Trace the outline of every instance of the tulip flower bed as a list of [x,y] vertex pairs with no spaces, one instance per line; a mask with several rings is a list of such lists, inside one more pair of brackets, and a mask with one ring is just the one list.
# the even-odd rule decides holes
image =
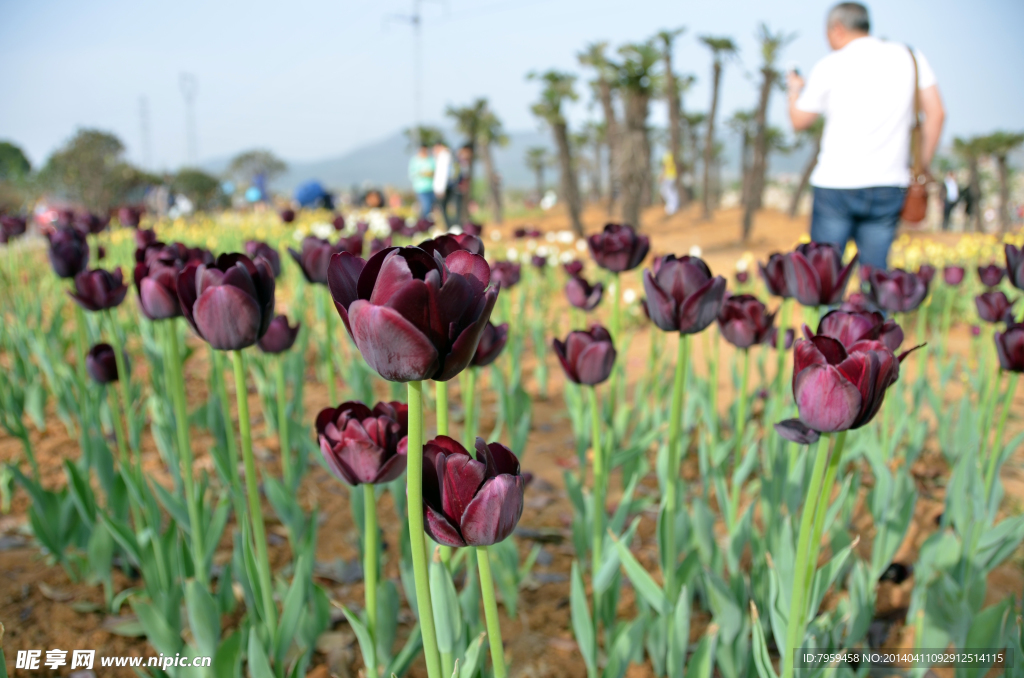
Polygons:
[[857,269],[856,253],[806,241],[742,257],[735,271],[668,234],[611,224],[583,241],[553,229],[464,227],[449,233],[384,215],[290,214],[287,219],[233,216],[105,231],[95,220],[71,219],[35,247],[4,221],[0,392],[3,525],[32,548],[0,553],[15,576],[0,588],[3,652],[71,646],[112,654],[210,656],[210,669],[145,669],[153,676],[456,675],[811,677],[822,672],[794,661],[797,650],[956,648],[1024,650],[1020,613],[1024,485],[1017,478],[1024,438],[1016,377],[1024,368],[1024,326],[1015,322],[1024,273],[1018,239],[964,238],[953,245],[919,239],[897,241],[892,271]]

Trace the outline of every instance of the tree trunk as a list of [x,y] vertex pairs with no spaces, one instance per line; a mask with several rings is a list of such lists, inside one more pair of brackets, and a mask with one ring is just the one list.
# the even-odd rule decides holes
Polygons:
[[754,212],[761,208],[767,163],[767,131],[766,116],[771,93],[775,83],[777,76],[774,70],[766,68],[762,70],[763,78],[758,107],[755,116],[755,122],[756,132],[754,144],[749,196],[744,211],[742,231],[742,239],[744,243],[748,241],[752,231]]
[[585,236],[580,217],[580,200],[578,186],[578,181],[572,156],[568,135],[567,124],[563,121],[552,123],[553,132],[558,151],[558,155],[561,174],[562,197],[566,202],[574,233],[581,238]]
[[750,157],[750,138],[749,129],[745,128],[742,133],[741,154],[740,162],[741,184],[741,194],[740,203],[745,206],[748,202],[751,190],[751,181],[752,177]]
[[648,195],[650,174],[650,148],[646,125],[648,110],[648,96],[636,93],[627,93],[625,97],[625,126],[620,147],[620,173],[623,197],[622,216],[623,222],[640,229],[640,215]]
[[722,67],[721,61],[716,58],[713,65],[712,99],[707,121],[707,125],[704,154],[703,181],[703,219],[710,219],[712,212],[711,181],[711,172],[714,150],[714,129],[717,110]]
[[817,163],[821,145],[821,133],[814,135],[812,142],[812,151],[807,163],[804,168],[799,182],[792,196],[789,211],[790,217],[796,217],[800,201],[803,194],[807,189],[809,185],[811,175]]
[[591,178],[592,182],[591,191],[592,199],[596,202],[600,201],[603,194],[602,177],[602,142],[598,140],[596,134],[593,147],[594,158]]
[[491,151],[491,143],[485,142],[480,145],[481,154],[488,185],[488,200],[493,219],[498,225],[503,223],[500,179],[495,168]]
[[608,184],[608,194],[607,211],[610,216],[613,212],[618,188],[618,177],[616,171],[619,152],[619,129],[612,99],[612,91],[611,86],[603,76],[599,81],[599,95],[605,123],[606,143],[608,150],[607,164]]
[[1009,194],[1009,184],[1007,155],[997,155],[996,158],[998,173],[999,189],[999,218],[1001,229],[1004,233],[1010,231]]
[[542,165],[535,168],[536,190],[538,204],[542,200],[544,193],[544,169]]
[[972,213],[970,216],[972,230],[977,233],[982,232],[980,178],[977,158],[971,158],[969,162],[969,184],[968,189],[971,194]]
[[671,51],[666,50],[665,56],[666,82],[666,90],[669,119],[669,138],[670,150],[676,170],[676,175],[674,183],[676,193],[682,203],[683,190],[682,181],[683,166],[681,128],[681,106],[676,77],[672,69]]

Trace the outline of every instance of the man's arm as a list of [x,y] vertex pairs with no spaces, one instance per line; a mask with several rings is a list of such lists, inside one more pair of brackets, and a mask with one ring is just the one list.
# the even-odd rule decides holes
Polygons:
[[924,120],[922,124],[922,162],[925,169],[929,168],[938,146],[945,118],[945,113],[943,103],[937,85],[932,85],[920,91],[920,97],[921,109],[924,115]]
[[801,131],[809,128],[818,119],[818,114],[801,110],[796,105],[805,83],[804,79],[800,75],[792,71],[787,76],[788,103],[789,115],[794,131]]

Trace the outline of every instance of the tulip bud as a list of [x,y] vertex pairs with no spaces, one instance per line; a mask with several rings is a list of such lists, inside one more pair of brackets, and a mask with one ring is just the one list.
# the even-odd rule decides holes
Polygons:
[[779,345],[779,328],[775,327],[772,327],[769,338],[769,342],[772,347],[777,350],[784,350],[788,351],[792,346],[795,338],[795,332],[793,328],[787,328],[783,335],[784,339],[781,348]]
[[1017,289],[1024,290],[1024,251],[1011,244],[1005,244],[1005,250],[1006,262],[1007,266],[1006,270],[1007,276],[1011,284]]
[[484,244],[478,237],[466,234],[455,235],[451,234],[445,234],[435,238],[421,242],[418,247],[433,255],[435,251],[443,258],[456,251],[463,250],[484,257]]
[[507,343],[509,324],[505,323],[495,326],[489,320],[481,334],[479,342],[471,364],[476,367],[484,367],[494,362],[501,353]]
[[287,317],[280,313],[272,319],[266,333],[257,341],[257,345],[264,353],[273,354],[283,353],[291,348],[298,335],[301,323],[297,323],[293,328],[289,326]]
[[604,327],[596,324],[591,326],[589,331],[577,330],[569,333],[564,343],[557,339],[553,339],[553,347],[567,377],[574,383],[594,386],[607,380],[611,374],[616,356],[616,352],[610,335]]
[[133,228],[137,228],[139,226],[143,212],[142,208],[133,206],[122,206],[118,211],[118,220],[122,226]]
[[506,290],[510,289],[520,282],[521,274],[521,268],[520,264],[507,261],[498,261],[491,264],[491,277],[494,282],[499,284],[500,288]]
[[[336,215],[332,221],[332,224],[336,231],[344,231],[346,223],[342,214]],[[361,232],[360,236],[364,235]]]
[[479,237],[482,235],[482,225],[475,223],[465,223],[461,226],[463,233]]
[[84,234],[72,227],[64,226],[48,234],[49,246],[48,253],[51,264],[55,273],[62,278],[72,278],[85,269],[89,258],[89,247]]
[[[289,253],[299,266],[307,281],[314,284],[327,284],[327,271],[332,255],[344,251],[350,251],[346,247],[349,243],[339,241],[338,245],[332,245],[326,240],[312,236],[308,236],[303,239],[300,253],[289,247]],[[359,250],[353,253],[358,257],[361,253],[361,240]]]
[[725,299],[718,316],[718,321],[723,337],[730,343],[738,348],[745,349],[758,344],[765,343],[770,337],[775,314],[769,314],[764,304],[751,295],[734,295]]
[[14,239],[24,234],[27,229],[27,222],[25,218],[9,215],[2,215],[0,218],[0,243],[5,244]]
[[380,238],[375,238],[371,240],[369,247],[369,254],[371,258],[380,251],[392,247],[392,240],[391,236],[382,239]]
[[1006,273],[1004,269],[995,264],[990,264],[978,267],[977,271],[979,278],[984,286],[992,288],[998,286]]
[[594,234],[588,237],[587,241],[592,257],[599,266],[615,273],[620,273],[637,268],[643,261],[650,249],[650,242],[647,236],[638,234],[632,226],[628,225],[610,223],[605,225],[604,230],[600,233]]
[[296,212],[290,208],[286,208],[280,211],[280,217],[283,222],[287,224],[293,223],[296,217]]
[[711,271],[703,260],[688,255],[678,258],[674,255],[668,255],[654,260],[652,268],[643,270],[643,278],[648,312],[653,322],[664,331],[677,331],[683,334],[694,334],[703,330],[717,318],[725,296],[726,280],[720,276],[712,277]]
[[994,339],[1000,366],[1004,370],[1019,373],[1024,371],[1024,324],[1015,323],[1009,324],[1005,332],[995,332]]
[[[91,348],[86,356],[86,369],[89,375],[99,384],[106,384],[118,381],[118,374],[116,358],[113,348],[107,343],[99,343]],[[127,369],[127,358],[125,354],[124,359]]]
[[840,342],[848,351],[860,341],[880,341],[891,351],[895,353],[902,343],[904,336],[902,329],[893,319],[885,319],[879,312],[857,311],[848,311],[842,309],[825,314],[819,322],[816,334],[810,332],[809,328],[804,327],[805,335],[810,339],[817,335],[827,336]]
[[791,292],[786,282],[785,267],[785,263],[786,255],[778,253],[772,253],[767,262],[758,264],[761,276],[770,294],[783,298],[788,298],[792,296]]
[[372,411],[361,402],[348,401],[335,408],[326,408],[319,413],[315,422],[321,452],[329,468],[336,477],[350,485],[387,483],[398,478],[406,468],[407,450],[406,425],[399,421],[399,414],[393,403],[378,403]]
[[584,266],[582,261],[574,260],[563,264],[563,268],[570,277],[575,277],[581,274]]
[[145,250],[148,246],[157,242],[157,237],[154,229],[138,229],[135,233],[135,237],[137,250]]
[[245,242],[245,249],[247,254],[250,259],[254,259],[258,256],[265,258],[270,265],[275,278],[280,277],[281,271],[281,263],[279,254],[277,250],[265,242],[250,240]]
[[792,295],[801,305],[814,307],[839,303],[843,296],[854,265],[858,259],[856,254],[844,268],[842,261],[842,251],[831,243],[808,242],[797,246],[794,251],[785,256],[784,267],[786,285]]
[[542,270],[546,268],[547,264],[547,257],[537,254],[531,256],[530,264],[534,267]]
[[954,286],[959,286],[963,280],[965,275],[965,269],[960,266],[951,266],[953,265],[944,267],[943,273],[944,280],[947,285]]
[[598,306],[603,296],[603,283],[599,281],[592,286],[586,280],[581,277],[571,277],[565,287],[565,294],[570,304],[575,307],[587,311],[591,311]]
[[521,473],[518,458],[506,447],[498,443],[485,444],[482,438],[476,438],[476,460],[455,440],[446,436],[439,436],[424,445],[423,484],[424,530],[437,543],[455,547],[491,545],[503,541],[513,532],[522,514],[525,480]]
[[100,311],[116,307],[124,300],[128,287],[124,284],[121,270],[118,266],[112,273],[102,269],[95,269],[88,271],[84,271],[75,276],[75,292],[69,292],[70,296],[83,308],[89,311]]
[[867,276],[868,294],[872,302],[885,311],[904,313],[916,310],[928,295],[928,283],[919,275],[900,269],[895,269],[891,271],[884,271],[880,269],[871,269]]
[[925,284],[930,286],[931,283],[934,278],[936,271],[935,267],[928,264],[922,264],[917,271],[917,276],[923,280]]
[[110,220],[109,216],[104,217],[88,212],[83,212],[76,215],[74,221],[76,228],[84,234],[98,234],[107,228]]
[[988,291],[978,295],[975,299],[976,306],[979,317],[986,322],[993,323],[1012,322],[1012,308],[1015,302],[1011,303],[1003,291]]

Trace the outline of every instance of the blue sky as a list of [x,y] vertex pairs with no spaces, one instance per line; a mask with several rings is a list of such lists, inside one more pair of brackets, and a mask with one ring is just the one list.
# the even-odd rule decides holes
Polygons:
[[[387,18],[411,13],[413,0],[344,1],[180,0],[174,3],[50,0],[0,1],[0,137],[22,145],[37,164],[82,125],[114,131],[126,142],[130,159],[141,163],[140,98],[148,99],[152,169],[178,167],[186,158],[185,109],[178,82],[182,71],[198,78],[197,120],[199,157],[206,160],[257,146],[269,147],[289,160],[309,160],[332,156],[410,125],[413,119],[413,45],[410,26]],[[539,86],[525,79],[526,72],[554,67],[578,71],[575,53],[593,40],[639,41],[664,28],[688,27],[677,48],[677,70],[699,78],[683,102],[689,110],[706,110],[709,99],[709,54],[695,39],[699,34],[730,35],[741,45],[740,58],[726,67],[721,110],[726,115],[755,104],[755,72],[760,60],[754,35],[760,21],[797,35],[782,56],[781,64],[798,63],[805,73],[827,51],[822,22],[831,2],[730,0],[712,2],[641,0],[423,0],[424,121],[441,124],[445,106],[487,95],[509,130],[537,128],[529,109]],[[1018,0],[992,0],[976,2],[888,0],[870,3],[875,35],[910,43],[923,51],[937,73],[948,111],[947,136],[1024,128],[1024,86],[1019,69],[1024,60],[1024,4]],[[571,113],[574,123],[599,115],[580,86],[581,100]],[[778,93],[772,109],[772,122],[785,127],[782,93]],[[659,104],[652,108],[652,121],[661,123],[665,113]]]

